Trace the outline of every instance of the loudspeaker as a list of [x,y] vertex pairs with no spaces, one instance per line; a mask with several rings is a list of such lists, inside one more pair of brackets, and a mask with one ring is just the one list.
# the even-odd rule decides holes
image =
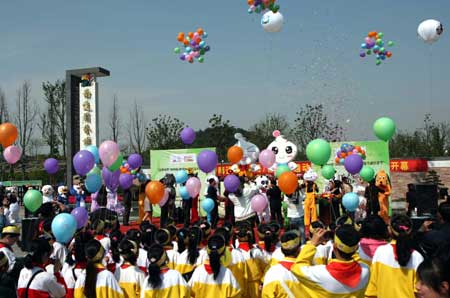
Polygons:
[[428,213],[434,215],[437,213],[438,205],[438,189],[437,185],[427,184],[415,184],[416,191],[417,195],[417,203],[418,215],[423,215],[421,214]]
[[30,252],[30,249],[31,241],[37,238],[39,227],[39,218],[26,218],[22,219],[22,225],[21,244],[21,248],[23,251]]

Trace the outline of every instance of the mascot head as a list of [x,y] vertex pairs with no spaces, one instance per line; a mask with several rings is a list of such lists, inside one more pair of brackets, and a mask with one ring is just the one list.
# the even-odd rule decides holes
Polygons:
[[256,186],[257,184],[258,189],[265,189],[267,190],[269,188],[270,182],[269,178],[267,176],[261,175],[263,176],[258,176],[255,180]]
[[239,133],[235,133],[234,138],[238,141],[235,145],[242,148],[243,152],[243,157],[240,162],[241,165],[248,165],[254,163],[258,160],[259,153],[260,151],[258,147],[254,144],[250,142],[247,141],[245,137],[241,134]]
[[308,168],[308,171],[304,173],[303,178],[305,181],[314,182],[317,180],[318,176],[318,174],[310,168],[309,170]]
[[68,193],[68,190],[67,186],[59,186],[57,190],[59,195],[64,195]]
[[293,143],[292,142],[285,139],[283,135],[281,135],[280,131],[277,130],[273,132],[273,136],[275,137],[275,140],[266,148],[273,151],[276,156],[276,163],[279,164],[286,164],[293,160],[295,157],[297,153],[297,146]]
[[384,188],[391,186],[390,179],[388,175],[384,170],[380,170],[377,174],[375,178],[375,184],[377,187]]
[[211,174],[207,176],[205,181],[206,185],[210,185],[209,184],[210,179],[215,179],[213,180],[217,183],[215,184],[219,184],[219,180],[217,176]]
[[51,196],[54,192],[53,188],[51,187],[53,186],[48,185],[44,185],[42,188],[42,192],[44,196]]

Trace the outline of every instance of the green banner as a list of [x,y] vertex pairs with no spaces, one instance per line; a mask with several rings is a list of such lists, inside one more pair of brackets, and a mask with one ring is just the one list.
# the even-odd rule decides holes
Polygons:
[[[187,149],[156,150],[150,150],[151,170],[151,180],[159,180],[169,173],[174,174],[181,169],[190,170],[197,174],[202,184],[202,188],[200,194],[200,198],[202,198],[205,192],[206,178],[208,175],[199,170],[197,163],[197,155],[204,150],[210,150],[215,152],[215,148],[191,148]],[[160,210],[159,205],[153,205],[153,216],[157,218],[160,214]]]
[[18,186],[42,186],[42,181],[40,180],[27,180],[25,181],[6,181],[2,182],[3,186],[7,187]]
[[[338,142],[330,143],[332,148],[332,153],[330,159],[327,164],[331,165],[335,168],[337,176],[345,176],[350,177],[350,180],[352,180],[351,174],[346,171],[344,165],[336,164],[335,161],[336,154],[340,148],[342,144],[347,143],[356,146],[360,146],[366,153],[366,158],[364,161],[364,165],[372,167],[376,173],[382,169],[386,171],[389,175],[389,150],[388,143],[383,141],[351,141],[349,142]],[[317,181],[320,190],[323,191],[326,181],[321,174],[321,169],[319,166],[313,165],[313,170],[317,172],[319,177]]]

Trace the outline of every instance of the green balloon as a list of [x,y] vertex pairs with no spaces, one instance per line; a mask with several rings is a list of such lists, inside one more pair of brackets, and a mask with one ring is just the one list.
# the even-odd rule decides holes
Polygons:
[[385,52],[385,48],[383,47],[381,47],[380,50],[381,53],[384,53]]
[[373,125],[373,130],[375,135],[380,139],[386,141],[390,140],[395,133],[396,131],[396,125],[394,121],[390,118],[386,117],[383,117],[376,120]]
[[107,168],[112,172],[114,172],[119,169],[122,164],[123,160],[123,158],[122,154],[119,153],[119,155],[115,162],[109,167]]
[[175,54],[179,54],[181,51],[179,47],[175,47],[177,48],[174,48],[174,52]]
[[277,178],[282,174],[286,172],[287,172],[291,171],[289,167],[287,166],[289,165],[283,164],[278,166],[276,172],[276,176]]
[[336,171],[335,170],[333,166],[329,165],[324,165],[326,166],[323,166],[321,171],[322,175],[325,179],[330,179],[334,177]]
[[394,42],[392,41],[388,41],[388,46],[391,46],[389,47],[394,46]]
[[380,65],[381,64],[381,60],[379,59],[376,60],[376,65]]
[[205,49],[200,49],[199,53],[200,51],[200,55],[204,55],[206,53]]
[[375,172],[373,168],[369,166],[363,166],[359,174],[362,179],[367,182],[371,182],[373,179],[375,175]]
[[27,209],[33,213],[39,209],[43,202],[43,198],[42,193],[36,190],[29,190],[25,193],[24,198],[24,204]]
[[204,61],[204,57],[202,56],[198,58],[198,62],[201,63],[205,62]]
[[321,139],[317,139],[313,140],[307,145],[306,152],[307,157],[313,164],[318,165],[323,165],[327,163],[331,155],[331,147],[329,143],[325,140]]
[[378,36],[380,39],[383,38],[384,34],[383,32],[379,32],[378,35]]
[[91,171],[86,175],[88,176],[94,174],[102,176],[101,175],[101,170],[98,166],[94,166]]
[[366,51],[367,56],[368,55],[371,55],[372,53],[372,51],[370,49]]
[[380,38],[376,40],[376,45],[381,45],[383,41],[382,42],[382,38],[381,40]]

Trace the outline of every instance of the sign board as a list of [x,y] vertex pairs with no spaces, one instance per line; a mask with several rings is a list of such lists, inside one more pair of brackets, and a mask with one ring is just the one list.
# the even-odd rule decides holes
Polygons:
[[91,81],[87,87],[85,83],[80,83],[79,94],[79,98],[80,102],[79,107],[79,120],[80,150],[88,146],[93,145],[98,146],[98,113],[97,109],[98,99],[97,84],[95,81]]

